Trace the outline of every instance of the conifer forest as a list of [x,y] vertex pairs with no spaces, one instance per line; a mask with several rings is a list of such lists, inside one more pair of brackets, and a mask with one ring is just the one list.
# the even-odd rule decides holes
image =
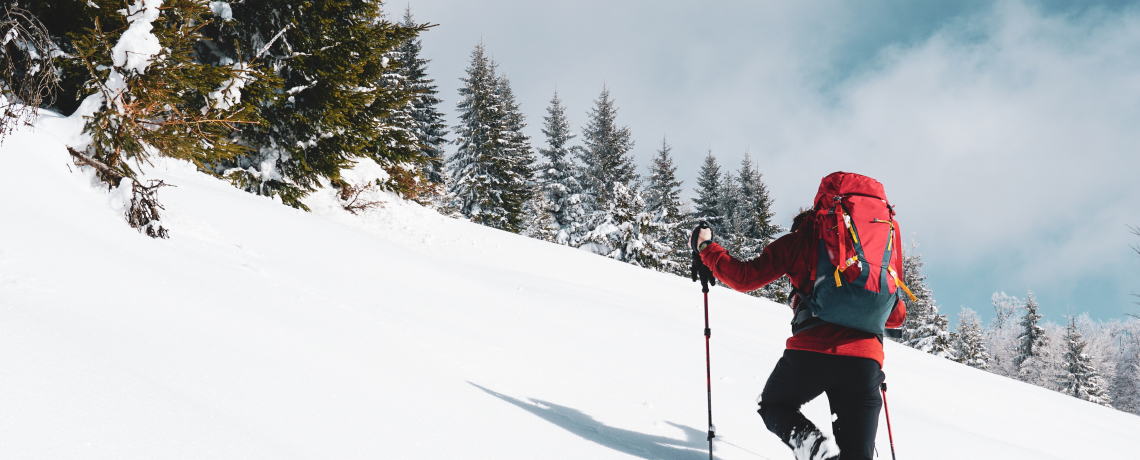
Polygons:
[[[649,270],[690,277],[689,235],[696,222],[708,221],[718,242],[739,259],[753,259],[790,227],[792,216],[776,216],[773,196],[765,182],[763,155],[746,152],[740,164],[722,164],[711,149],[703,153],[696,184],[682,184],[668,135],[653,145],[636,145],[620,110],[621,92],[601,84],[586,113],[569,113],[556,90],[545,107],[522,107],[492,53],[483,43],[473,43],[462,82],[436,82],[420,37],[441,26],[379,0],[52,0],[7,2],[0,23],[4,27],[1,136],[45,110],[68,116],[82,113],[89,142],[69,146],[75,165],[93,168],[109,190],[128,183],[133,191],[124,224],[154,238],[179,238],[162,225],[163,188],[176,185],[139,177],[139,166],[164,157],[191,162],[200,173],[225,180],[237,189],[307,212],[302,199],[322,188],[335,189],[344,209],[357,213],[378,205],[369,199],[371,191],[390,192],[451,217],[557,244],[574,247]],[[900,343],[957,363],[1140,415],[1140,316],[1105,321],[1074,313],[1053,322],[1044,318],[1032,291],[1016,296],[995,292],[987,305],[977,306],[991,321],[964,305],[956,319],[941,311],[924,271],[920,246],[912,240],[904,250],[904,282],[914,291]],[[786,277],[750,294],[782,303],[789,302],[791,287]],[[375,162],[384,172],[366,183],[353,180],[344,173],[363,161]],[[634,149],[652,153],[650,164],[635,164]],[[523,130],[530,124],[541,125],[542,138],[530,138]]]

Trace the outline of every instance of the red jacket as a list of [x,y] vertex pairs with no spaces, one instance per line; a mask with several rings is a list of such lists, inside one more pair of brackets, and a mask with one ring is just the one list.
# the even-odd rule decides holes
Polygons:
[[[746,292],[761,288],[786,274],[799,291],[809,295],[812,287],[811,264],[816,263],[818,243],[815,236],[814,225],[809,217],[796,231],[779,238],[768,245],[760,256],[747,262],[742,262],[730,256],[724,248],[715,243],[709,244],[700,254],[703,263],[710,268],[716,278],[729,287],[738,291]],[[833,324],[825,323],[819,326],[804,330],[787,339],[786,348],[830,354],[874,359],[882,366],[884,358],[883,345],[877,335]],[[905,304],[900,300],[886,322],[886,328],[900,328],[905,318]],[[894,247],[900,248],[899,256],[893,260],[896,272],[902,274],[901,231],[896,231]]]

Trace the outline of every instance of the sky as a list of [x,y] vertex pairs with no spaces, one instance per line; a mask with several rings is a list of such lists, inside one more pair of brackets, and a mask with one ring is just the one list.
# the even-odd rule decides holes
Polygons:
[[1085,313],[1107,321],[1140,309],[1131,293],[1140,293],[1140,258],[1128,245],[1140,243],[1127,225],[1140,225],[1140,24],[1140,2],[1105,1],[1069,2],[1032,0],[927,2],[885,0],[854,2],[720,1],[703,4],[670,0],[578,1],[571,2],[420,0],[386,5],[394,17],[409,5],[417,21],[439,24],[422,35],[429,75],[436,79],[450,124],[455,122],[457,93],[472,50],[481,40],[509,79],[528,122],[526,132],[536,147],[543,145],[542,124],[551,97],[557,91],[577,132],[604,86],[619,107],[618,123],[630,127],[636,143],[632,153],[643,174],[664,138],[670,144],[686,196],[692,199],[700,162],[710,149],[724,169],[737,169],[746,151],[757,164],[775,202],[777,222],[787,226],[798,207],[809,206],[822,176],[839,170],[866,174],[883,182],[905,236],[914,240],[925,264],[923,271],[943,312],[955,320],[962,306],[992,318],[991,294],[1001,291],[1023,298],[1031,290],[1049,321],[1062,322],[1064,315]]

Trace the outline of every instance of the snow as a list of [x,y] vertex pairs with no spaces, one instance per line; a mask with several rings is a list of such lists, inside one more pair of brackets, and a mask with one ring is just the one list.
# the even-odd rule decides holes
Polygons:
[[224,1],[215,1],[209,3],[209,7],[215,15],[219,16],[224,21],[229,21],[233,19],[232,14],[232,9],[229,3]]
[[[228,110],[235,105],[239,104],[241,99],[241,90],[245,85],[252,78],[247,76],[249,73],[248,65],[244,63],[233,63],[232,68],[235,73],[235,78],[227,79],[214,91],[210,92],[208,97],[216,102],[213,105],[214,108],[223,111]],[[205,107],[202,112],[205,113]]]
[[[0,145],[0,363],[0,450],[6,458],[165,459],[354,458],[707,459],[703,316],[699,284],[576,250],[440,216],[431,210],[383,194],[384,205],[356,217],[340,208],[332,191],[322,190],[305,202],[314,210],[309,214],[240,191],[181,162],[160,160],[142,169],[145,179],[161,179],[176,186],[159,191],[170,240],[153,240],[126,226],[114,192],[95,183],[92,172],[72,165],[63,143],[79,137],[73,121],[45,112],[36,130],[21,129]],[[900,459],[1055,459],[1134,458],[1140,453],[1140,418],[964,366],[888,342],[885,368],[896,450]],[[793,454],[763,427],[754,401],[784,347],[790,315],[786,307],[717,287],[709,295],[717,458],[787,460]],[[806,405],[806,414],[826,429],[830,414],[823,397]],[[377,178],[376,168],[364,162],[350,177],[358,182]],[[884,419],[878,437],[880,458],[890,458]]]
[[161,51],[161,45],[156,36],[152,33],[154,21],[159,17],[162,0],[135,0],[134,4],[130,5],[125,13],[128,17],[129,26],[112,49],[112,55],[114,66],[124,71],[144,72],[151,62],[154,56]]
[[105,85],[110,97],[121,114],[124,110],[121,94],[127,90],[127,79],[131,73],[143,74],[156,55],[161,52],[162,47],[157,37],[152,33],[154,21],[159,17],[162,0],[136,0],[134,4],[129,5],[127,9],[119,11],[128,17],[128,28],[122,34],[112,49],[112,67]]

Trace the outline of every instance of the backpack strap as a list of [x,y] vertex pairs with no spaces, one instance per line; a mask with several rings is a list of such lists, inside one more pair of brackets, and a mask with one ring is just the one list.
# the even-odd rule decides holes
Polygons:
[[888,267],[888,270],[894,279],[897,285],[903,289],[912,302],[917,301],[917,299],[913,293],[909,289],[900,279],[895,271],[892,267]]
[[794,298],[799,300],[796,305],[791,323],[792,333],[793,336],[802,331],[822,325],[826,322],[816,316],[809,306],[811,297],[793,286]]
[[889,224],[890,228],[887,247],[885,251],[880,269],[880,292],[890,292],[887,281],[889,273],[888,268],[892,257],[893,243],[895,231],[895,224],[893,220],[883,220],[875,218],[873,222],[878,223],[885,223]]
[[[873,222],[880,223],[888,223],[890,226],[890,230],[887,248],[884,252],[884,257],[882,262],[880,279],[881,283],[880,292],[890,292],[886,282],[886,275],[889,273],[894,280],[897,286],[901,288],[913,302],[917,299],[909,289],[898,276],[890,263],[895,231],[895,223],[893,219],[886,221],[876,218]],[[888,206],[889,209],[893,215],[893,210]]]
[[[839,262],[834,273],[835,282],[837,287],[842,285],[840,273],[846,268],[843,264],[850,260],[846,257],[845,238],[844,232],[845,226],[845,221],[842,209],[836,209],[836,205],[833,204],[830,212],[836,216],[837,224],[836,228],[838,232],[837,247],[839,258]],[[841,205],[841,196],[838,196],[834,199]]]
[[[855,225],[841,200],[837,197],[839,207],[838,211],[839,233],[838,243],[840,256],[840,263],[837,267],[834,275],[837,287],[842,286],[840,273],[844,271],[851,266],[861,262],[869,268],[870,265],[865,256]],[[845,243],[844,226],[851,236],[855,253],[849,258],[845,257]],[[854,282],[855,286],[860,286],[864,284],[869,276],[868,270],[861,270],[859,276]]]

